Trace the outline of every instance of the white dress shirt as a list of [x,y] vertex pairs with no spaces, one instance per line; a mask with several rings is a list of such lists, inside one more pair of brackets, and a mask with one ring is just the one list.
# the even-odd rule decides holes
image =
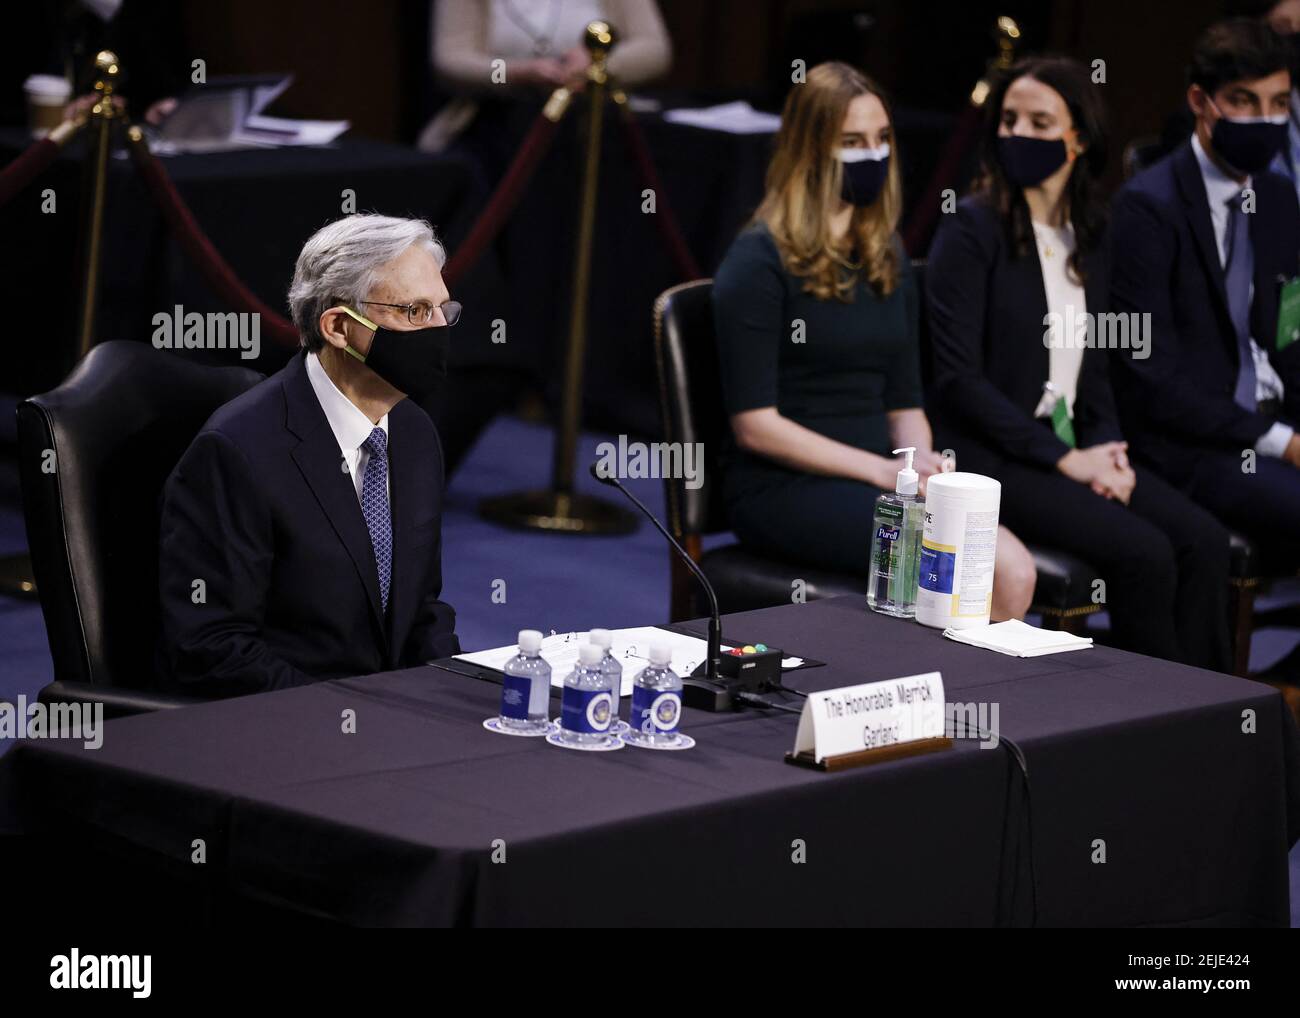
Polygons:
[[[1243,184],[1228,176],[1212,162],[1201,144],[1198,136],[1193,132],[1191,144],[1200,169],[1206,190],[1210,214],[1221,265],[1226,268],[1227,251],[1228,201],[1239,199],[1243,190],[1252,186],[1250,178]],[[1264,351],[1251,336],[1250,343],[1256,374],[1256,400],[1282,399],[1284,391],[1283,383]],[[1280,457],[1285,451],[1294,431],[1291,427],[1281,422],[1275,422],[1255,444],[1255,451],[1262,455]],[[1254,294],[1252,281],[1251,300]]]
[[1086,300],[1084,288],[1069,270],[1068,262],[1075,248],[1074,232],[1071,223],[1059,228],[1033,221],[1033,229],[1037,243],[1048,312],[1056,317],[1050,328],[1049,363],[1049,381],[1064,396],[1069,414],[1073,417],[1077,385],[1085,349],[1083,336],[1064,334],[1066,330],[1085,322]]
[[[386,412],[376,425],[345,395],[338,388],[320,363],[317,353],[309,352],[306,356],[306,368],[309,381],[324,412],[341,452],[340,470],[350,474],[359,502],[361,497],[363,477],[370,455],[364,444],[375,427],[380,427],[388,437],[388,416]],[[391,484],[386,488],[391,496]]]

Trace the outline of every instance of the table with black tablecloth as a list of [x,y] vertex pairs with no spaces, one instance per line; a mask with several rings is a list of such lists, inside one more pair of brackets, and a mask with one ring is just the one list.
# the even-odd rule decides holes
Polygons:
[[250,901],[269,913],[368,924],[552,924],[1285,925],[1288,920],[1287,852],[1300,830],[1300,766],[1294,722],[1271,687],[1105,648],[1020,660],[957,644],[915,623],[872,615],[855,596],[727,616],[724,633],[827,662],[786,674],[788,685],[812,691],[940,669],[949,702],[998,704],[998,727],[1026,756],[1028,784],[1009,751],[960,738],[947,750],[829,774],[787,765],[797,718],[760,709],[719,716],[686,710],[682,726],[699,742],[693,751],[582,753],[486,732],[480,722],[497,711],[499,686],[436,666],[362,677],[108,722],[101,749],[61,740],[19,741],[0,761],[7,800],[31,842],[75,850],[78,894],[88,903],[112,883],[130,881],[133,899],[211,910]]

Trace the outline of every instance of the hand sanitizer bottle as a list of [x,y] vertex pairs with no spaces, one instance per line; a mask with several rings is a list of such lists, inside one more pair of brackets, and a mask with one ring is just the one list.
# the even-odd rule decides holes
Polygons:
[[919,476],[913,467],[914,446],[893,451],[905,455],[905,466],[897,473],[895,493],[882,493],[875,502],[872,526],[872,544],[869,573],[868,606],[874,611],[898,617],[913,618],[916,610],[919,554],[925,506],[917,497]]

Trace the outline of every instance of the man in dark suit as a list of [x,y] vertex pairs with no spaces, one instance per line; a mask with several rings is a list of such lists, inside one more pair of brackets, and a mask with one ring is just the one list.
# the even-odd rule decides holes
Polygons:
[[459,652],[452,607],[440,601],[443,460],[436,428],[414,400],[428,396],[445,370],[446,334],[460,314],[440,275],[446,255],[426,222],[356,214],[326,226],[308,240],[299,257],[289,299],[304,348],[284,369],[217,411],[200,432],[166,483],[161,529],[162,672],[184,691],[214,696],[256,692],[413,665]]
[[1300,208],[1291,182],[1266,169],[1284,143],[1291,86],[1288,47],[1265,23],[1236,18],[1211,27],[1198,42],[1189,70],[1188,103],[1197,121],[1191,140],[1129,181],[1115,199],[1112,228],[1112,304],[1115,311],[1149,316],[1150,354],[1144,360],[1120,354],[1112,359],[1112,377],[1124,425],[1134,455],[1165,475],[1230,525],[1253,537],[1300,539],[1300,439],[1294,429],[1300,421],[1300,342],[1277,344],[1281,288],[1300,270]]

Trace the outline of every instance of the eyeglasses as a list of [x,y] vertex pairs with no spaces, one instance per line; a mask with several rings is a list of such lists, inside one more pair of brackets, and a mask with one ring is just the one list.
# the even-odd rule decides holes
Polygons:
[[405,313],[409,323],[415,326],[424,327],[432,324],[436,310],[441,310],[446,326],[450,327],[456,324],[462,312],[463,305],[456,301],[448,301],[439,305],[426,301],[418,301],[408,304],[392,304],[369,301],[362,301],[358,303],[402,309]]

